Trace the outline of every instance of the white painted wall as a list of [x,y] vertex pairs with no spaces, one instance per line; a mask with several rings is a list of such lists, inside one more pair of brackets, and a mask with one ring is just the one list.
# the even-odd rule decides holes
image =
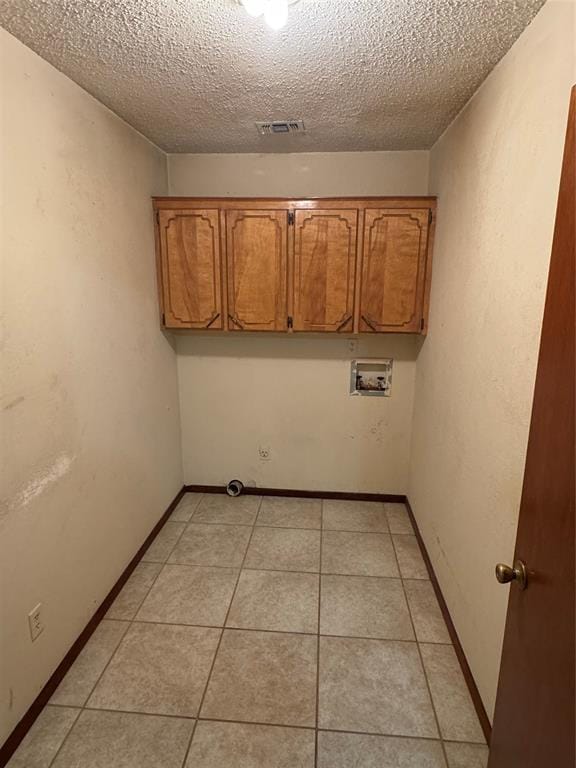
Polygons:
[[574,2],[548,2],[432,150],[430,192],[439,196],[429,333],[418,359],[409,497],[474,676],[489,714],[493,711],[502,644],[508,589],[496,584],[493,572],[496,561],[511,562],[514,548],[549,259],[570,90],[575,80]]
[[[184,474],[187,483],[221,484],[237,476],[249,485],[297,489],[405,493],[407,485],[417,340],[403,335],[362,339],[355,353],[348,338],[247,334],[222,335],[180,335],[177,340]],[[417,195],[428,194],[428,152],[375,152],[278,155],[169,155],[170,193],[174,195],[227,196],[288,196]],[[359,356],[395,358],[392,396],[388,398],[353,397],[349,396],[350,360]],[[259,446],[271,450],[268,462],[259,459]]]
[[[94,99],[6,33],[0,30],[1,61],[2,307],[3,334],[0,397],[1,408],[0,595],[0,744],[15,726],[181,486],[182,481],[175,351],[159,330],[150,195],[166,192],[165,156]],[[33,645],[28,637],[27,612],[41,601],[46,629]]]

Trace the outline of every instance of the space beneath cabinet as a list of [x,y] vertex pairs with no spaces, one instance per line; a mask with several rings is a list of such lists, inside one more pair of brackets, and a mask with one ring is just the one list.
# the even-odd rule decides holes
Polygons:
[[327,198],[318,199],[224,198],[161,198],[154,198],[160,310],[164,327],[171,329],[237,332],[390,333],[425,334],[427,326],[436,204],[435,197]]

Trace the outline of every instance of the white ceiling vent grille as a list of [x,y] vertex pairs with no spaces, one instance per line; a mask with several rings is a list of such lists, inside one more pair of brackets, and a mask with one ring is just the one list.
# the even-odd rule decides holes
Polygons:
[[275,121],[257,122],[255,124],[259,134],[264,135],[268,135],[273,134],[277,135],[288,134],[298,134],[305,133],[305,128],[303,120],[298,120]]

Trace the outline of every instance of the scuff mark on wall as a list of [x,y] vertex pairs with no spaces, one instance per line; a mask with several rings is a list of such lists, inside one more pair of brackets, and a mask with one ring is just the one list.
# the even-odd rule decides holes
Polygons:
[[45,491],[47,487],[61,478],[68,473],[75,459],[66,454],[60,454],[47,471],[44,471],[28,482],[20,492],[15,497],[10,506],[12,508],[19,508],[24,507],[29,504],[32,500]]
[[26,400],[24,396],[20,396],[9,402],[4,406],[2,406],[2,410],[6,411],[11,409],[15,407]]

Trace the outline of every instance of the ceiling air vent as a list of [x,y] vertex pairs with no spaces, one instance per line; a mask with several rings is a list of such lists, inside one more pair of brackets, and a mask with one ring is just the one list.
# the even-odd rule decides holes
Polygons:
[[305,128],[303,120],[287,120],[285,121],[279,121],[257,122],[255,124],[259,134],[263,135],[276,134],[298,134],[305,133]]

